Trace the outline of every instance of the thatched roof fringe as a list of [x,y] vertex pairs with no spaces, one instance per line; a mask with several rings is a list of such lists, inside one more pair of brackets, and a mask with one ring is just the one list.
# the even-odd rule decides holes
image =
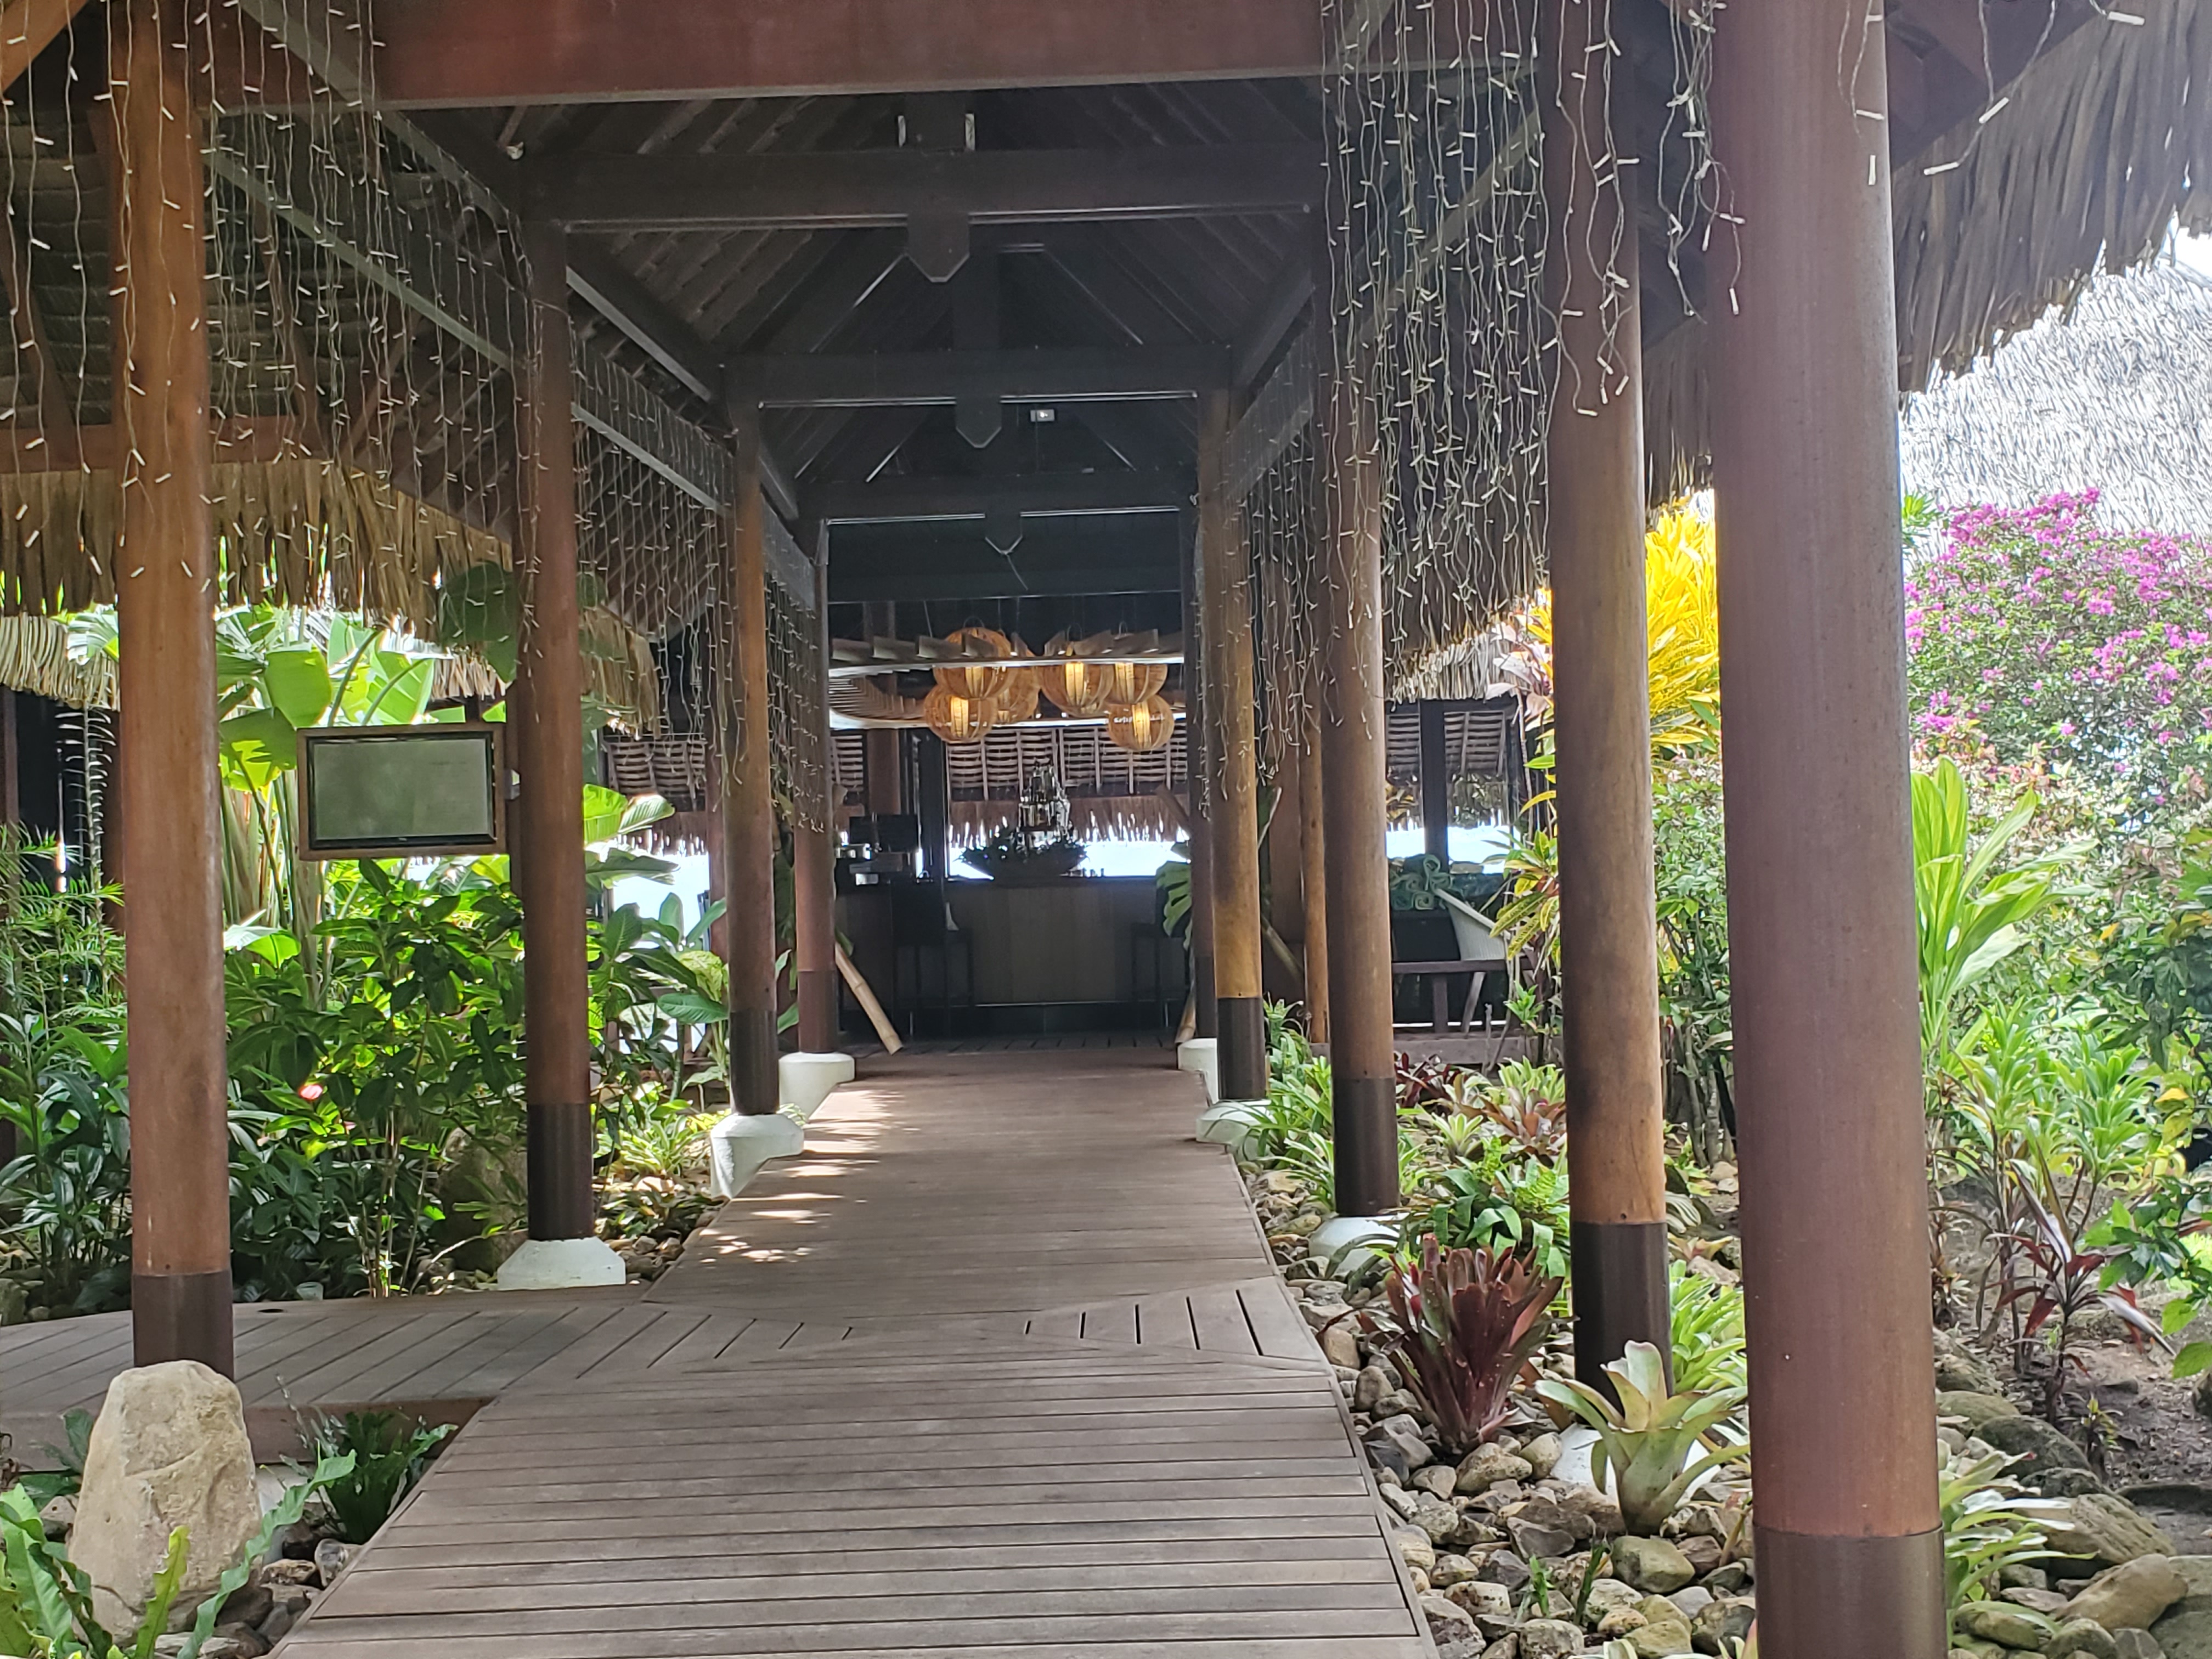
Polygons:
[[[2177,216],[2185,229],[2212,229],[2212,0],[2159,0],[2130,26],[2094,20],[2049,52],[2012,85],[2006,105],[1984,122],[1968,122],[1897,172],[1893,182],[1900,392],[1918,392],[1939,374],[1957,374],[2053,310],[2071,307],[2100,269],[2120,273],[2156,255]],[[1705,326],[1693,319],[1645,353],[1646,429],[1652,500],[1661,501],[1710,482]],[[1714,268],[1725,267],[1724,227],[1715,228]]]
[[[392,623],[421,639],[434,637],[440,580],[476,564],[509,562],[506,543],[370,473],[319,458],[294,458],[214,465],[213,526],[224,551],[225,602],[337,609]],[[0,616],[52,617],[113,601],[120,507],[112,471],[60,470],[0,475]],[[602,610],[585,616],[586,683],[594,696],[644,726],[659,719],[659,678],[648,643]],[[87,683],[51,666],[52,640],[34,629],[18,629],[20,651],[40,641],[17,676],[0,670],[0,681],[82,706],[112,706],[112,687]],[[496,678],[483,670],[457,680],[448,695],[499,695]],[[46,691],[32,677],[41,674],[59,690]],[[0,641],[0,666],[14,661]]]

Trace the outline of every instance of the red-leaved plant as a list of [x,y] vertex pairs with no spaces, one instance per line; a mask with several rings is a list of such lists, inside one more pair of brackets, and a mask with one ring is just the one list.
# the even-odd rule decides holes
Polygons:
[[1562,1281],[1538,1274],[1522,1254],[1467,1249],[1443,1249],[1431,1234],[1423,1236],[1418,1267],[1401,1263],[1391,1271],[1384,1287],[1397,1328],[1387,1331],[1370,1322],[1370,1333],[1411,1374],[1409,1387],[1422,1401],[1446,1447],[1464,1453],[1496,1432],[1509,1414],[1509,1387],[1551,1329],[1547,1310]]

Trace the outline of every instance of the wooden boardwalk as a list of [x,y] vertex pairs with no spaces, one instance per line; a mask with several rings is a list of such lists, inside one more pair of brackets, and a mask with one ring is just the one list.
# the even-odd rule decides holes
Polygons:
[[[415,1496],[279,1650],[288,1659],[697,1659],[707,1655],[991,1656],[997,1659],[1411,1659],[1429,1652],[1333,1379],[1273,1275],[1226,1155],[1189,1139],[1198,1087],[1156,1050],[1113,1049],[878,1058],[810,1123],[806,1154],[771,1167],[650,1290],[240,1309],[240,1369],[259,1434],[281,1438],[283,1407],[400,1401],[471,1419]],[[0,1382],[17,1436],[70,1401],[93,1402],[128,1348],[119,1323],[81,1321],[0,1334]]]

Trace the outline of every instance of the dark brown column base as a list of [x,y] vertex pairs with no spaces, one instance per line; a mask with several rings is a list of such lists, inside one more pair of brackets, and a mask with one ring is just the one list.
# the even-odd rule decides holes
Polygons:
[[1667,1231],[1664,1223],[1595,1223],[1575,1221],[1571,1225],[1571,1293],[1577,1378],[1594,1389],[1607,1387],[1602,1366],[1622,1357],[1629,1342],[1640,1340],[1658,1348],[1671,1373],[1671,1320],[1668,1277]]
[[1193,982],[1195,994],[1195,1019],[1194,1036],[1203,1038],[1218,1038],[1219,1034],[1218,1004],[1215,990],[1214,957],[1211,955],[1194,953],[1192,963]]
[[1264,1006],[1259,997],[1226,997],[1216,999],[1220,1093],[1224,1100],[1263,1100],[1267,1094],[1268,1072]]
[[798,1001],[800,1015],[799,1031],[801,1048],[809,1053],[827,1053],[836,1048],[838,1037],[838,975],[834,967],[801,969],[798,975]]
[[1333,1079],[1332,1092],[1336,1209],[1343,1215],[1372,1217],[1398,1209],[1400,1196],[1395,1079],[1337,1077]]
[[233,1338],[233,1278],[228,1267],[219,1270],[192,1273],[134,1273],[132,1280],[133,1364],[142,1366],[183,1359],[197,1360],[227,1376],[234,1375]]
[[591,1109],[586,1103],[534,1103],[528,1105],[526,1155],[528,1236],[534,1239],[562,1239],[593,1237],[596,1220],[592,1175],[595,1149]]
[[1943,1659],[1948,1646],[1945,1583],[1940,1529],[1905,1536],[1856,1537],[1796,1534],[1754,1526],[1759,1628],[1762,1650],[1797,1659]]
[[730,1085],[732,1109],[745,1115],[763,1115],[775,1113],[780,1104],[779,1051],[776,1028],[776,1011],[768,1008],[732,1009],[729,1024]]

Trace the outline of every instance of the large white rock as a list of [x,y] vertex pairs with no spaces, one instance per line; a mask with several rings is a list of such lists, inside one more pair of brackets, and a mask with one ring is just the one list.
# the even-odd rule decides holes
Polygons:
[[803,1123],[811,1118],[836,1088],[854,1079],[855,1070],[853,1056],[842,1053],[792,1053],[779,1058],[780,1102]]
[[1190,1038],[1177,1046],[1177,1065],[1179,1069],[1200,1074],[1210,1103],[1219,1101],[1218,1038]]
[[781,1113],[749,1115],[732,1112],[716,1123],[709,1132],[712,1192],[719,1197],[735,1197],[769,1159],[794,1155],[804,1150],[805,1131],[799,1121]]
[[1399,1230],[1391,1223],[1376,1218],[1338,1215],[1323,1223],[1309,1237],[1311,1255],[1325,1263],[1334,1262],[1340,1253],[1349,1250],[1342,1264],[1346,1267],[1356,1266],[1395,1245]]
[[1199,1141],[1225,1146],[1238,1158],[1248,1157],[1255,1139],[1255,1125],[1267,1110],[1267,1102],[1262,1101],[1223,1101],[1209,1106],[1198,1115],[1195,1137]]
[[622,1257],[609,1243],[594,1237],[555,1239],[526,1239],[501,1264],[495,1279],[501,1291],[543,1291],[624,1284],[628,1276]]
[[239,1389],[230,1380],[197,1361],[181,1360],[123,1371],[112,1380],[91,1436],[70,1546],[70,1559],[92,1580],[94,1617],[113,1632],[135,1632],[166,1556],[171,1531],[183,1526],[189,1539],[185,1577],[172,1609],[172,1627],[185,1626],[223,1573],[240,1559],[261,1524],[253,1463]]

